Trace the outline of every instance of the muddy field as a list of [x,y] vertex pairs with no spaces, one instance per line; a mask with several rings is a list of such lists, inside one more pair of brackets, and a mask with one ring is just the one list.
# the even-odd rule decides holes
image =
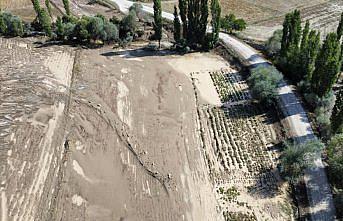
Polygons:
[[230,217],[277,220],[292,220],[292,205],[287,193],[287,186],[281,181],[276,168],[279,141],[282,136],[280,126],[274,115],[253,102],[243,76],[239,69],[217,55],[210,53],[194,53],[183,56],[176,55],[165,49],[157,53],[144,51],[139,45],[123,50],[115,50],[110,47],[89,50],[60,46],[45,46],[37,43],[37,39],[0,39],[0,43],[2,64],[0,68],[1,84],[1,110],[0,115],[1,139],[1,216],[3,221],[20,220],[223,220]]

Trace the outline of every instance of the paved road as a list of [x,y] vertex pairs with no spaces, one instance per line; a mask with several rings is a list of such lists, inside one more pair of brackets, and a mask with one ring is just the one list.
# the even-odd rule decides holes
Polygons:
[[[310,205],[310,216],[312,221],[329,221],[334,220],[335,212],[331,191],[320,155],[319,154],[315,163],[316,167],[306,171],[305,180],[307,188],[307,193]],[[309,139],[314,139],[315,137],[312,130],[306,113],[303,108],[301,103],[294,93],[291,87],[286,82],[282,82],[279,87],[278,91],[279,97],[279,106],[284,116],[283,122],[287,125],[289,134],[298,142],[303,142]],[[223,44],[240,57],[241,60],[246,64],[250,66],[267,65],[271,65],[268,61],[263,58],[251,47],[225,33],[220,33],[219,37]],[[120,11],[127,13],[129,8],[134,3],[126,0],[110,0],[117,5]],[[174,18],[173,14],[164,12],[161,14],[164,18],[172,21]],[[151,7],[143,6],[144,11],[152,14],[153,10]]]

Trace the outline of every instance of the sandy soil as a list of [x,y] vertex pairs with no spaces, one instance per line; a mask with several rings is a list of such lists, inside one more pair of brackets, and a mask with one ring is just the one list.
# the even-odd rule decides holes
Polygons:
[[49,209],[49,203],[55,189],[55,174],[60,166],[63,150],[63,141],[65,125],[64,121],[65,109],[69,92],[68,87],[71,76],[74,58],[73,49],[55,46],[47,48],[40,48],[38,44],[34,44],[34,39],[6,39],[0,38],[1,58],[0,74],[1,78],[1,110],[0,114],[1,136],[1,197],[1,215],[3,220],[41,220]]
[[[97,50],[83,51],[78,64],[79,70],[75,82],[71,108],[71,131],[68,137],[70,149],[65,177],[65,181],[62,185],[56,210],[56,219],[73,220],[77,218],[83,220],[221,220],[216,210],[217,202],[215,198],[214,188],[210,180],[201,147],[197,121],[198,117],[193,85],[189,75],[189,71],[199,72],[208,69],[207,65],[188,67],[189,60],[198,64],[207,62],[215,69],[219,69],[227,64],[219,57],[208,54],[197,54],[184,57],[170,55],[156,56],[145,52],[139,49],[127,51],[114,51],[108,48]],[[174,69],[171,64],[176,62],[180,65]],[[207,87],[215,92],[214,85]]]
[[[271,123],[270,115],[251,103],[247,86],[239,71],[218,55],[207,53],[194,53],[183,56],[174,55],[168,50],[157,53],[144,51],[138,47],[123,50],[114,50],[109,47],[92,50],[78,50],[62,46],[41,47],[31,39],[1,39],[0,46],[2,51],[1,58],[4,63],[0,68],[2,98],[0,117],[1,137],[1,183],[0,217],[4,220],[190,220],[224,220],[223,213],[229,216],[267,217],[277,220],[290,220],[288,198],[275,170],[277,154],[271,145],[279,140],[278,123]],[[219,189],[237,188],[240,194],[237,198],[228,200]],[[229,73],[230,85],[220,84],[214,73]],[[275,190],[272,196],[266,195],[267,191]],[[233,137],[230,143],[226,136]]]

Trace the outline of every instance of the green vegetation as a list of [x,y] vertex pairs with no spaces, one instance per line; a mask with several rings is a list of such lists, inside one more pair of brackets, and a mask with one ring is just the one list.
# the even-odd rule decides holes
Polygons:
[[251,70],[251,74],[248,80],[248,81],[251,86],[251,90],[254,96],[260,100],[263,103],[268,106],[273,105],[277,95],[277,88],[279,84],[282,80],[283,78],[282,74],[278,71],[272,66],[259,66]]
[[268,40],[265,45],[266,50],[269,56],[274,57],[278,55],[281,49],[281,48],[282,30],[276,30],[273,34],[273,36],[269,39]]
[[24,28],[22,20],[17,16],[13,15],[12,14],[8,12],[4,12],[0,11],[0,35],[15,37],[16,36],[23,36],[24,32]]
[[235,15],[233,14],[229,14],[222,18],[221,19],[220,24],[222,29],[223,29],[227,32],[231,33],[234,31],[241,31],[245,29],[246,29],[246,24],[245,20],[241,19],[236,19]]
[[162,15],[161,0],[154,0],[154,6],[153,4],[154,14],[154,32],[155,30],[154,38],[159,41],[159,46],[160,48],[160,43],[162,36]]
[[297,182],[299,178],[303,175],[304,171],[312,166],[315,159],[319,156],[320,152],[324,147],[323,143],[318,140],[310,140],[306,142],[299,144],[285,144],[286,147],[282,154],[281,159],[281,174],[288,180],[293,183]]
[[218,42],[219,38],[219,34],[221,25],[221,9],[220,4],[218,0],[212,0],[211,3],[211,13],[212,21],[211,19],[212,31],[212,44],[214,45]]
[[52,11],[50,3],[50,0],[45,0],[45,4],[49,15],[50,17],[51,19],[52,17]]
[[343,133],[339,134],[337,134],[331,138],[330,142],[329,143],[327,152],[328,154],[328,158],[329,170],[330,178],[333,182],[335,186],[342,189],[343,187],[343,178],[342,180],[343,172]]
[[69,0],[63,0],[63,3],[66,14],[68,17],[71,16],[70,5],[69,4]]
[[338,92],[336,97],[336,101],[335,105],[333,109],[333,113],[331,119],[332,132],[335,134],[336,133],[343,133],[343,88],[340,88]]

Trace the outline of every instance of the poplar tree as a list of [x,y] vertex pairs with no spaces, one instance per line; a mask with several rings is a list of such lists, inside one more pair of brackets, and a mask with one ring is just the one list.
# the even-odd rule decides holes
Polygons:
[[31,1],[33,5],[33,7],[36,13],[37,17],[39,16],[40,10],[41,9],[39,0],[31,0]]
[[335,104],[331,118],[331,122],[332,132],[335,133],[343,133],[343,88],[340,88],[336,96],[336,100]]
[[308,47],[308,43],[310,30],[310,24],[308,20],[307,20],[303,31],[301,45],[300,47],[301,51]]
[[174,23],[173,21],[174,27],[174,38],[175,42],[179,42],[181,38],[181,26],[178,13],[177,8],[178,7],[174,6]]
[[188,0],[188,4],[187,9],[188,7],[187,20],[188,18],[187,42],[190,46],[194,46],[199,44],[204,45],[204,41],[206,33],[208,14],[208,1],[206,0]]
[[315,69],[313,76],[311,80],[311,87],[312,91],[320,97],[323,97],[332,90],[333,85],[335,84],[338,78],[341,62],[341,57],[340,59],[341,52],[341,48],[340,44],[337,40],[337,33],[329,33],[326,38],[316,60]]
[[182,35],[184,39],[187,39],[188,22],[187,19],[188,7],[187,0],[179,0],[179,7],[181,20],[182,22],[182,26],[183,30],[182,31]]
[[219,34],[221,25],[220,26],[221,9],[220,4],[218,0],[212,0],[211,3],[211,13],[212,21],[211,19],[212,31],[212,38],[213,44],[217,43],[217,42],[219,38]]
[[295,10],[292,15],[291,24],[289,39],[290,37],[290,45],[298,49],[301,38],[301,29],[302,31],[301,25],[301,21],[300,12],[299,10]]
[[161,4],[161,0],[154,0],[154,6],[153,4],[154,14],[154,29],[155,33],[154,36],[159,42],[159,46],[160,48],[160,43],[162,36],[162,13]]
[[68,16],[72,15],[71,14],[69,2],[69,0],[63,0],[63,3],[67,17]]
[[343,34],[343,13],[342,11],[341,17],[337,30],[337,39],[340,40]]
[[51,37],[52,33],[52,27],[51,20],[48,14],[45,9],[40,9],[39,18],[40,23],[44,32],[50,37]]
[[292,16],[289,12],[287,15],[286,13],[285,19],[283,23],[283,32],[281,44],[281,48],[280,53],[281,57],[286,57],[288,48],[289,46],[289,39],[291,24],[291,16]]
[[49,15],[52,19],[52,11],[51,7],[50,2],[49,0],[45,0],[45,4]]
[[307,55],[304,59],[304,64],[305,66],[303,70],[304,72],[304,77],[305,77],[307,81],[311,81],[313,72],[315,68],[315,64],[319,50],[320,46],[320,33],[313,30],[312,30],[309,35],[308,44],[306,49],[305,50],[306,55]]

